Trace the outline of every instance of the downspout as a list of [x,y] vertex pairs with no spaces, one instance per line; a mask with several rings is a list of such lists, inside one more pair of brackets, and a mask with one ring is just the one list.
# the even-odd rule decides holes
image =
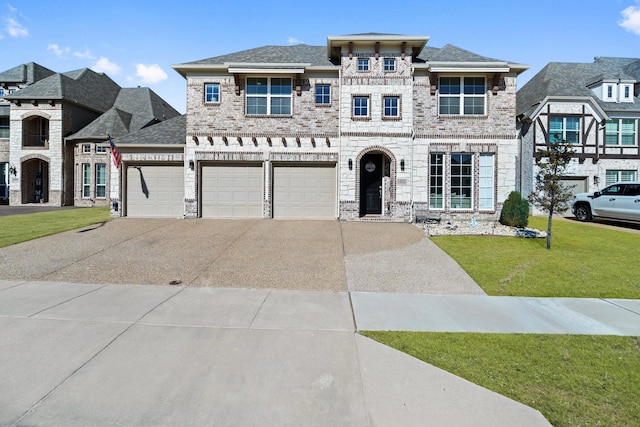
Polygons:
[[336,215],[339,220],[341,220],[340,209],[341,197],[342,175],[341,171],[342,169],[342,144],[342,134],[341,130],[342,126],[342,104],[341,100],[342,92],[341,69],[342,65],[342,60],[340,60],[340,66],[338,70],[339,77],[338,80],[338,107],[339,111],[338,134],[338,171],[337,169],[338,176],[336,194],[337,194]]

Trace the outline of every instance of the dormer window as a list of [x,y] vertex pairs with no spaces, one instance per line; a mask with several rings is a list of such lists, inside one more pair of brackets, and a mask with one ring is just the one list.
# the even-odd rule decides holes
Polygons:
[[624,88],[624,99],[626,100],[630,99],[630,87],[629,85],[625,85]]
[[606,88],[606,98],[609,100],[613,99],[613,85],[607,85]]

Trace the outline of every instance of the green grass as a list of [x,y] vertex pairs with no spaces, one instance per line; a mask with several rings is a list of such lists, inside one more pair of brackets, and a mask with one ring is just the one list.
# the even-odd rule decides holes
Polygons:
[[109,207],[95,207],[91,208],[68,209],[49,212],[34,213],[30,214],[11,215],[0,217],[0,247],[3,247],[22,242],[102,222],[108,221],[110,218]]
[[555,427],[572,426],[640,426],[640,339],[636,337],[552,335],[396,332],[363,332],[369,337],[494,391],[539,410]]
[[[563,220],[553,220],[551,250],[546,250],[546,239],[525,239],[491,236],[432,236],[431,240],[456,260],[467,273],[490,295],[558,297],[628,298],[633,299],[640,298],[640,265],[637,261],[640,238],[639,234]],[[529,227],[547,230],[547,217],[531,217]]]

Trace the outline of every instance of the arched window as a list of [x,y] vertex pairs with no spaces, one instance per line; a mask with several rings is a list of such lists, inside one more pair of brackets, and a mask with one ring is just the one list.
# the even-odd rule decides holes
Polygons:
[[49,120],[40,116],[31,116],[23,121],[23,134],[22,132],[23,147],[47,147],[49,139]]

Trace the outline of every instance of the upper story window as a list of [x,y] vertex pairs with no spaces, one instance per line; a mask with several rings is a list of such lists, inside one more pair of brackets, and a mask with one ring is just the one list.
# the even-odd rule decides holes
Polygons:
[[353,106],[352,113],[354,117],[359,118],[364,118],[369,117],[369,96],[353,96]]
[[0,87],[0,99],[3,99],[5,95],[5,93],[4,89],[1,89]]
[[395,118],[400,117],[400,98],[397,96],[383,96],[383,117],[390,118]]
[[357,70],[360,71],[369,71],[369,59],[367,58],[358,58],[357,63]]
[[96,153],[101,154],[103,154],[107,153],[107,147],[105,146],[96,146]]
[[631,86],[629,85],[625,85],[623,91],[623,97],[625,100],[629,100],[631,97]]
[[580,144],[580,121],[579,117],[573,117],[553,116],[550,117],[549,132],[549,142],[560,142],[565,141],[570,144]]
[[264,77],[260,78],[247,78],[246,93],[246,115],[291,115],[292,105],[292,78],[286,78]]
[[386,72],[396,71],[396,63],[394,58],[384,58],[383,67]]
[[206,83],[204,87],[205,95],[204,99],[205,103],[220,103],[220,87],[219,83]]
[[32,116],[22,121],[22,138],[24,147],[45,147],[48,145],[49,135],[49,120],[40,116]]
[[330,85],[326,84],[319,84],[315,86],[315,104],[321,104],[325,105],[331,103],[331,96]]
[[606,97],[608,99],[613,99],[614,95],[613,94],[613,85],[607,85],[606,90],[607,90]]
[[486,83],[484,77],[440,77],[439,82],[439,115],[485,115],[486,93]]
[[91,151],[91,145],[89,144],[82,144],[82,153],[85,154],[89,154]]
[[9,117],[0,117],[0,138],[9,138],[10,134],[10,128]]
[[613,119],[606,122],[605,133],[605,145],[637,145],[636,123],[636,119]]

